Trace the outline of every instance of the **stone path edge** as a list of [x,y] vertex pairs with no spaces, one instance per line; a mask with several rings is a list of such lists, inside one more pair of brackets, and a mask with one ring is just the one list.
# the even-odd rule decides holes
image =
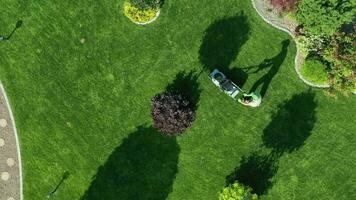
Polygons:
[[[312,87],[321,88],[328,88],[331,86],[327,84],[320,84],[322,85],[312,83],[304,78],[301,74],[300,71],[301,66],[304,59],[301,52],[297,42],[296,42],[297,46],[296,44],[297,52],[295,58],[295,70],[299,78],[306,84]],[[264,16],[256,6],[256,1],[258,0],[251,0],[253,7],[261,18],[267,23],[274,27],[287,33],[296,41],[296,37],[295,36],[292,31],[286,28],[279,26],[275,24]]]
[[6,101],[6,106],[8,109],[10,116],[11,121],[13,125],[14,132],[16,141],[17,152],[18,158],[19,171],[20,183],[20,200],[23,200],[23,184],[22,167],[22,161],[20,148],[18,135],[17,132],[15,121],[13,115],[13,113],[4,88],[2,83],[0,81],[0,90],[1,94],[0,95],[4,95],[5,103]]

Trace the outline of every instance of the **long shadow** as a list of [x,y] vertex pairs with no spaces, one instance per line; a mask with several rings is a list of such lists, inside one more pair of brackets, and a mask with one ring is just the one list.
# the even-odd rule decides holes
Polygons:
[[165,3],[165,0],[159,0],[159,7],[162,8]]
[[178,93],[183,95],[184,96],[189,100],[190,104],[190,105],[194,111],[197,109],[197,105],[199,101],[201,92],[198,81],[197,81],[199,76],[196,72],[192,71],[188,73],[181,71],[176,76],[173,82],[166,87],[166,91],[174,93]]
[[175,139],[176,138],[166,137],[158,133],[154,128],[139,126],[136,132],[132,133],[123,142],[121,146],[117,147],[109,157],[106,163],[98,169],[98,171],[86,193],[82,196],[81,200],[164,200],[172,190],[172,186],[177,170],[177,166],[180,149]]
[[277,163],[280,155],[278,154],[272,153],[268,155],[259,155],[256,151],[248,157],[243,157],[239,167],[234,170],[231,174],[226,177],[226,184],[228,185],[233,183],[237,181],[243,184],[252,188],[252,192],[258,195],[265,194],[268,189],[272,187],[272,178],[276,173],[278,168]]
[[242,87],[241,83],[245,82],[247,78],[247,74],[243,72],[243,70],[237,68],[233,69],[230,69],[230,65],[235,59],[244,43],[249,39],[250,26],[247,20],[247,16],[243,13],[240,13],[235,16],[223,19],[217,21],[212,24],[206,29],[202,44],[200,48],[199,54],[199,58],[205,70],[210,72],[216,68],[225,74],[230,79]]
[[67,178],[68,180],[68,178],[70,174],[67,170],[66,172],[64,172],[61,179],[56,186],[51,192],[49,192],[47,197],[50,198],[53,196],[64,182]]
[[265,96],[266,93],[269,86],[272,81],[272,80],[279,70],[280,67],[284,61],[287,55],[288,49],[289,43],[290,45],[290,40],[284,40],[282,43],[282,48],[281,52],[272,58],[268,59],[265,59],[261,64],[257,66],[257,69],[253,72],[251,73],[256,73],[262,70],[269,68],[269,71],[259,79],[255,82],[250,91],[250,93],[256,91],[258,87],[262,85],[262,87],[260,91],[261,96]]
[[281,153],[287,152],[289,153],[294,151],[300,148],[304,144],[305,140],[309,137],[314,126],[316,120],[315,111],[317,104],[315,100],[315,94],[309,90],[305,92],[295,95],[289,100],[279,106],[278,110],[272,114],[272,120],[268,126],[264,130],[262,138],[265,146],[271,148],[275,151]]
[[22,20],[18,20],[14,28],[10,34],[6,37],[6,40],[10,40],[10,39],[17,29],[21,27],[23,23],[23,21]]

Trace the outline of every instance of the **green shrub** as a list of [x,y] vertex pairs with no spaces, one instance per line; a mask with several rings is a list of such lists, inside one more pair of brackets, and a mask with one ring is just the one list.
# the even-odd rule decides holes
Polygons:
[[321,61],[311,58],[313,59],[306,59],[301,69],[301,73],[304,78],[313,83],[318,84],[324,84],[328,83],[328,75],[326,70],[325,69],[324,65]]
[[252,194],[251,192],[251,188],[246,187],[241,184],[240,184],[237,182],[235,182],[235,183],[228,186],[223,189],[219,194],[219,200],[257,200],[258,198],[259,197],[255,194]]
[[304,29],[311,34],[317,36],[331,36],[338,31],[343,24],[351,22],[354,16],[356,9],[356,1],[348,0],[302,0],[298,5],[297,19],[301,25],[303,25]]
[[124,7],[124,14],[130,19],[135,22],[142,23],[147,22],[153,19],[156,15],[158,11],[157,9],[146,9],[142,10],[136,7],[130,3],[129,2],[125,2]]
[[[298,9],[296,16],[301,28],[298,31],[298,44],[303,54],[307,55],[309,54],[318,55],[328,67],[326,69],[330,85],[332,89],[336,89],[343,92],[356,91],[356,47],[355,26],[352,26],[352,19],[354,18],[356,11],[356,1],[344,0],[302,0],[298,5]],[[302,74],[308,79],[313,82],[321,82],[325,81],[324,72],[318,71],[322,69],[307,66],[302,68]],[[350,28],[344,33],[342,32],[348,23]],[[309,64],[307,61],[305,65]]]

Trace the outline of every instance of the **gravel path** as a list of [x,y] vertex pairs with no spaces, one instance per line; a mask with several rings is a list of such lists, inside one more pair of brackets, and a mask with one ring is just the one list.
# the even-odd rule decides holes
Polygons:
[[0,200],[22,200],[22,180],[21,163],[20,152],[16,129],[11,110],[3,87],[0,82]]
[[[296,35],[295,37],[294,31],[298,25],[299,24],[295,21],[289,18],[284,16],[280,16],[280,15],[276,9],[274,8],[269,4],[267,0],[252,0],[253,7],[254,7],[257,12],[262,18],[265,21],[276,28],[286,32],[290,35],[295,39]],[[297,51],[295,59],[295,70],[298,75],[299,78],[306,84],[313,87],[322,88],[326,88],[331,87],[327,84],[314,84],[303,78],[300,72],[301,67],[305,58],[304,57],[300,51],[300,50],[297,44]]]

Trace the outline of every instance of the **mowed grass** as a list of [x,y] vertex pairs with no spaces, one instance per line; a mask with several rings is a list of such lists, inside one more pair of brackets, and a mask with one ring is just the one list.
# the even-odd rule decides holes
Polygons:
[[[123,1],[63,1],[55,2],[3,0],[0,9],[0,32],[4,35],[10,32],[19,18],[23,20],[23,26],[15,32],[10,41],[0,42],[0,77],[9,96],[20,138],[24,175],[24,199],[32,200],[47,199],[46,195],[58,184],[64,171],[71,173],[52,198],[60,200],[89,199],[178,199],[217,199],[217,194],[225,186],[227,177],[236,171],[238,179],[250,185],[266,199],[356,199],[356,134],[356,101],[354,96],[347,97],[340,95],[333,97],[326,96],[322,90],[311,89],[298,79],[294,69],[295,44],[291,41],[287,48],[283,48],[282,42],[291,39],[288,35],[275,29],[263,22],[253,9],[250,0],[166,0],[159,19],[148,26],[136,26],[121,14]],[[197,118],[192,127],[176,140],[158,137],[151,128],[150,103],[152,96],[165,90],[166,86],[173,82],[176,75],[183,71],[200,73],[198,81],[201,90],[197,112]],[[249,74],[243,89],[247,91],[262,77],[265,81],[273,75],[261,107],[254,109],[241,106],[214,86],[208,78],[207,63],[201,58],[207,44],[212,53],[210,60],[214,58],[215,47],[227,52],[227,57],[218,54],[232,80],[237,76],[231,69],[259,66],[264,69]],[[220,23],[235,17],[245,15],[243,23],[226,23],[233,37],[241,31],[244,35],[238,40],[230,40]],[[277,73],[269,74],[268,65],[279,64]],[[205,30],[209,31],[213,28],[211,39],[204,40]],[[226,45],[214,44],[214,40],[226,42]],[[231,41],[239,46],[230,45]],[[238,24],[249,24],[243,27]]]

